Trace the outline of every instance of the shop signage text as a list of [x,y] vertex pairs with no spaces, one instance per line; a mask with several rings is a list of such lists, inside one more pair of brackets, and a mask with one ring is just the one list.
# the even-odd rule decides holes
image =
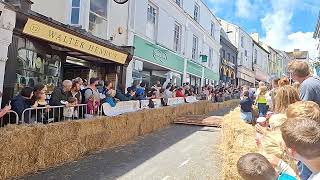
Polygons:
[[56,43],[63,46],[70,48],[99,57],[105,59],[113,61],[119,63],[124,64],[127,58],[127,54],[110,49],[84,39],[68,33],[62,31],[32,19],[28,19],[28,20],[23,30],[23,33],[52,42]]
[[163,63],[167,60],[167,55],[165,54],[166,53],[158,49],[154,49],[153,54],[154,59],[157,61],[159,61]]

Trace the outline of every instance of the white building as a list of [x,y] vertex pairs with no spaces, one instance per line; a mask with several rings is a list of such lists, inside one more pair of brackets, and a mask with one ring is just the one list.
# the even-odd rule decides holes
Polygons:
[[217,82],[219,78],[218,70],[219,72],[220,26],[219,22],[216,18],[203,2],[199,0],[180,1],[176,0],[155,0],[151,1],[145,0],[133,0],[129,2],[130,6],[129,40],[131,40],[128,45],[132,45],[136,48],[134,57],[135,61],[128,67],[127,80],[127,87],[134,81],[145,81],[153,84],[157,80],[163,81],[171,79],[179,86],[183,82],[189,82],[193,85],[201,85],[211,82]]
[[258,33],[255,33],[251,35],[253,39],[253,65],[255,73],[256,84],[257,86],[258,82],[262,81],[267,83],[269,79],[268,70],[268,60],[269,54],[268,49],[266,49],[264,48],[262,43],[259,41],[259,37]]
[[178,85],[182,84],[182,82],[189,82],[194,85],[202,85],[206,83],[215,82],[219,81],[219,72],[220,26],[219,22],[206,5],[200,0],[190,0],[186,1],[178,0],[130,0],[126,3],[121,5],[116,3],[112,0],[33,0],[34,4],[31,9],[59,21],[63,23],[81,27],[94,35],[104,39],[109,40],[113,43],[120,46],[135,46],[135,52],[134,60],[127,66],[126,87],[130,86],[134,81],[139,82],[144,81],[152,85],[155,81],[159,80],[163,82],[170,79]]
[[238,26],[223,20],[221,20],[221,25],[223,29],[227,32],[229,38],[233,44],[237,47],[238,51],[238,67],[237,72],[238,84],[241,85],[254,85],[255,81],[255,75],[253,71],[253,61],[252,57],[253,53],[253,41],[250,35],[246,32],[240,27]]

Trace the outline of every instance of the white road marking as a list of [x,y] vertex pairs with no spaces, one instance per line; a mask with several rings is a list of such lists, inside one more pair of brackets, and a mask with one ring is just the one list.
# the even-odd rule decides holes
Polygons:
[[166,176],[161,180],[168,180],[166,179],[170,178],[170,176]]
[[189,145],[180,151],[182,152],[184,152],[182,153],[189,151],[191,149],[192,149],[193,146],[192,145]]
[[177,168],[180,168],[188,163],[191,159],[189,157],[187,160],[180,164],[181,165]]

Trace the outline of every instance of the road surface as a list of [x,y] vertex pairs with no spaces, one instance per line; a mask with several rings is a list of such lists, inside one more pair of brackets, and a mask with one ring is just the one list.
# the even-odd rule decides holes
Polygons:
[[[219,168],[221,164],[217,148],[218,144],[220,130],[216,128],[181,125],[173,125],[148,135],[139,138],[134,142],[125,146],[90,155],[76,162],[69,163],[61,166],[21,178],[21,179],[32,180],[106,180],[110,179],[129,180],[150,180],[195,179],[199,180],[206,179],[219,179]],[[224,110],[216,113],[208,113],[211,115],[220,115],[225,114],[228,110]]]

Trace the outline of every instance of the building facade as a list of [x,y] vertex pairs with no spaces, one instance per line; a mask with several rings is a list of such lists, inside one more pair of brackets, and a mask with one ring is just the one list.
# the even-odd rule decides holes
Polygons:
[[188,82],[192,85],[200,86],[219,82],[219,61],[220,39],[220,23],[202,1],[198,0],[179,1],[173,0],[155,0],[151,1],[145,0],[131,0],[129,4],[130,17],[129,24],[129,45],[135,46],[135,53],[134,60],[129,65],[127,73],[127,86],[144,81],[151,85],[158,81],[170,81],[178,85],[182,85],[182,83]]
[[[15,26],[16,20],[16,14],[12,7],[11,7],[4,3],[0,2],[0,13],[1,11],[0,18],[0,68],[0,90],[1,94],[3,91],[4,83],[6,62],[8,61],[8,48],[12,41],[13,30]],[[0,106],[2,101],[2,97],[0,95]]]
[[253,62],[252,58],[253,50],[253,41],[250,35],[246,32],[240,27],[223,20],[220,20],[222,28],[226,31],[229,38],[232,43],[235,47],[237,47],[238,52],[237,61],[238,65],[237,69],[237,73],[238,85],[254,85],[255,81],[255,75],[253,71]]
[[227,83],[235,85],[237,84],[236,80],[237,68],[237,49],[231,42],[228,37],[226,32],[222,29],[221,28],[220,42],[221,46],[220,53],[220,82],[223,83]]
[[[125,77],[124,67],[128,64],[132,58],[132,48],[117,46],[110,42],[93,35],[82,29],[65,24],[50,17],[31,10],[34,4],[28,0],[6,0],[6,5],[12,7],[16,15],[14,18],[15,25],[13,29],[12,41],[8,49],[8,60],[5,65],[5,69],[4,86],[3,90],[4,94],[2,104],[4,105],[25,86],[33,87],[37,84],[43,84],[47,86],[48,94],[52,92],[55,86],[59,86],[64,79],[72,79],[78,77],[85,79],[92,77],[99,77],[104,80],[107,79],[121,82]],[[43,9],[50,9],[49,4],[42,3]]]
[[269,51],[263,47],[263,45],[259,40],[259,35],[256,33],[255,33],[251,35],[253,39],[253,66],[255,74],[255,78],[256,80],[255,85],[256,85],[261,81],[267,83],[269,79],[268,69]]
[[314,60],[313,66],[314,68],[314,75],[320,76],[320,10],[319,13],[315,29],[313,36],[314,40],[315,38],[317,42],[317,56]]

